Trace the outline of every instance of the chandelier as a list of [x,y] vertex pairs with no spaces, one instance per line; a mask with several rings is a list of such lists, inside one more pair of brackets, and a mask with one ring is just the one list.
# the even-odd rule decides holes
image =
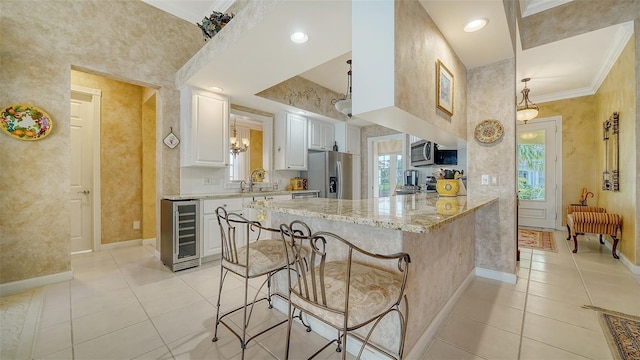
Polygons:
[[236,122],[234,119],[234,123],[232,135],[230,138],[230,152],[234,157],[235,158],[239,153],[248,151],[249,146],[249,139],[247,138],[242,138],[242,145],[240,145],[239,140],[237,136]]
[[352,60],[350,59],[345,63],[349,64],[349,70],[347,73],[348,77],[347,90],[346,94],[341,94],[342,97],[338,99],[333,99],[332,101],[337,111],[346,115],[350,118],[352,117]]
[[530,78],[525,78],[520,81],[525,83],[524,89],[520,92],[524,95],[517,107],[517,112],[516,117],[518,121],[523,121],[525,125],[529,120],[533,119],[537,116],[539,111],[539,107],[530,100],[528,95],[530,90],[527,86],[527,82],[531,80]]

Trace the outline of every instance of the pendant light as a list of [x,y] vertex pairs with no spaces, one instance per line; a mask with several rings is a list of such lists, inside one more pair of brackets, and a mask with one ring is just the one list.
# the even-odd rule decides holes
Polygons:
[[527,86],[527,82],[531,80],[530,78],[525,78],[520,81],[526,83],[522,91],[523,97],[517,107],[517,121],[523,121],[525,125],[529,120],[533,119],[538,115],[539,107],[530,100],[528,95],[530,90]]
[[346,94],[341,94],[342,98],[332,100],[332,105],[333,103],[337,111],[346,115],[350,118],[352,117],[352,60],[350,59],[345,63],[349,64],[349,70],[347,73],[348,77],[347,90]]
[[248,151],[249,146],[249,139],[247,138],[242,138],[242,144],[240,144],[237,135],[236,122],[234,118],[233,133],[233,134],[230,140],[230,152],[234,157],[235,158],[239,153]]

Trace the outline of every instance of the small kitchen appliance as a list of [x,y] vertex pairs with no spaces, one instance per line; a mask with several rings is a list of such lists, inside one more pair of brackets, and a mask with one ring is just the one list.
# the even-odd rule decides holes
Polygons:
[[418,187],[419,185],[419,174],[418,170],[405,170],[404,174],[405,178],[405,186],[409,186]]

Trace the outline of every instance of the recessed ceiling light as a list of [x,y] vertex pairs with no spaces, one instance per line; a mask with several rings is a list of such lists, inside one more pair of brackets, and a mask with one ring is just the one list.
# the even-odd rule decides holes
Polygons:
[[302,32],[293,32],[295,33],[291,34],[290,38],[292,42],[300,44],[305,43],[308,41],[308,36],[306,33]]
[[297,113],[302,115],[306,114],[306,112],[301,110],[299,110],[295,112],[297,112]]
[[224,89],[220,87],[216,86],[212,86],[211,88],[210,86],[210,90],[217,92],[222,92]]
[[487,25],[489,20],[485,18],[481,18],[483,19],[478,19],[470,21],[470,22],[465,25],[464,30],[466,32],[474,32],[479,30],[483,28]]

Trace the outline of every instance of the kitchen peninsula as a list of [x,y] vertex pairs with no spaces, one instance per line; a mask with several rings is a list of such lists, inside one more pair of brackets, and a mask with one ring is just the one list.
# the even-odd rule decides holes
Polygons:
[[421,349],[431,338],[446,310],[447,305],[460,287],[466,287],[474,272],[478,255],[487,253],[475,249],[491,243],[500,236],[497,227],[488,225],[495,223],[498,213],[498,202],[496,198],[474,196],[440,197],[434,194],[416,194],[358,200],[344,200],[320,198],[302,199],[295,201],[255,201],[244,206],[260,211],[267,211],[273,223],[288,223],[294,220],[301,220],[308,224],[313,231],[328,231],[338,234],[361,248],[375,253],[390,254],[402,251],[409,253],[411,258],[406,292],[408,299],[410,313],[405,344],[405,356]]

